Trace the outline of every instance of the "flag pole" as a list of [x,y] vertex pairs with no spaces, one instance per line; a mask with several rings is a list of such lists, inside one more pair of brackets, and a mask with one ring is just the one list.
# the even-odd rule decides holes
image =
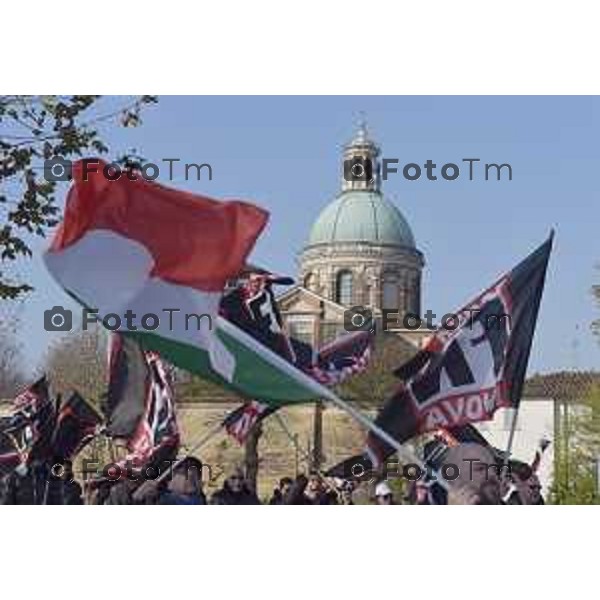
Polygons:
[[279,413],[280,412],[275,412],[274,415],[276,419],[287,436],[292,443],[294,447],[303,457],[303,458],[308,460],[310,465],[310,456],[307,452],[300,448],[295,437],[287,425],[285,421]]
[[[159,483],[167,477],[174,469],[185,461],[192,453],[197,451],[208,443],[221,429],[224,423],[220,420],[216,425],[203,435],[199,439],[193,446],[189,448],[186,454],[177,460],[171,463],[168,468],[155,479],[150,480],[155,485]],[[141,485],[132,495],[135,500],[137,492],[141,489]]]
[[518,406],[514,411],[508,439],[507,446],[504,456],[504,466],[508,465],[512,450],[516,428],[519,411]]
[[195,444],[188,449],[187,454],[172,464],[170,468],[173,469],[178,466],[189,456],[194,452],[198,451],[210,441],[223,427],[223,421],[220,421],[214,425],[216,426],[210,428]]
[[[55,399],[55,428],[52,435],[51,440],[51,448],[53,448],[56,437],[57,432],[56,425],[58,418],[62,401],[62,396],[59,392]],[[47,504],[49,495],[50,477],[54,473],[49,473],[47,477],[44,489],[43,500],[42,504],[45,505]],[[54,465],[52,465],[49,471],[52,471]],[[64,496],[64,490],[63,493]]]
[[188,449],[186,455],[180,458],[174,462],[154,481],[159,482],[163,480],[171,471],[185,461],[190,455],[203,447],[222,429],[223,425],[222,421],[220,419],[218,423],[202,436],[199,439],[195,444]]
[[[287,424],[278,411],[274,415],[281,427],[288,437],[294,446],[297,452],[299,452],[310,466],[311,461],[311,457],[309,453],[303,450],[299,445],[296,438],[288,427]],[[316,469],[316,472],[327,487],[329,487],[339,498],[339,494],[337,490],[329,481],[321,469]]]
[[[353,418],[366,428],[371,431],[396,450],[401,460],[410,463],[415,464],[420,467],[426,473],[428,470],[424,462],[413,452],[401,444],[382,428],[377,425],[368,417],[331,391],[327,390],[326,398],[343,410],[350,414]],[[444,489],[448,490],[448,483],[442,476],[435,481]]]

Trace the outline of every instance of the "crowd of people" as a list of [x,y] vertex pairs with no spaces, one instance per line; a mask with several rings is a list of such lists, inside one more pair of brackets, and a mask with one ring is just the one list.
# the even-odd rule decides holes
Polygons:
[[[425,478],[403,481],[404,485],[395,485],[392,480],[358,482],[325,476],[317,471],[281,479],[266,503],[274,505],[351,505],[356,503],[356,495],[360,496],[360,503],[368,502],[379,505],[409,504],[422,505],[449,504],[544,504],[539,480],[534,470],[529,465],[512,459],[504,471],[488,448],[472,443],[464,443],[449,449],[444,460],[447,465],[460,466],[452,478],[444,481]],[[134,504],[199,505],[257,505],[263,503],[247,481],[242,468],[236,467],[228,475],[219,489],[207,497],[202,476],[202,461],[190,456],[175,465],[166,478],[142,480],[126,477],[116,480],[96,479],[80,484],[74,476],[71,461],[64,461],[57,470],[42,463],[16,470],[0,479],[0,504],[95,504],[118,505]]]
[[53,470],[47,463],[38,461],[28,465],[21,465],[11,472],[0,479],[0,504],[9,505],[33,505],[38,504],[61,505],[79,505],[84,504],[84,500],[82,487],[74,476],[72,462],[66,459],[59,465],[60,469]]

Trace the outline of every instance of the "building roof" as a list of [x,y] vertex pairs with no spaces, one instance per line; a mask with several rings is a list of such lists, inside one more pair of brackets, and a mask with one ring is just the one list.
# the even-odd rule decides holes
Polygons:
[[307,245],[328,244],[343,242],[364,242],[376,244],[415,248],[415,241],[411,229],[406,220],[398,208],[384,197],[382,193],[377,191],[348,190],[343,192],[332,202],[324,208],[312,227]]

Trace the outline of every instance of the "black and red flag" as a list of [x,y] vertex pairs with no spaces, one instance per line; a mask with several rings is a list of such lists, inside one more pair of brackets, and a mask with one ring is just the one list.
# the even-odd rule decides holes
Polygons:
[[181,440],[174,407],[174,394],[171,373],[155,352],[144,352],[137,342],[119,334],[113,334],[114,341],[111,346],[109,391],[105,411],[108,423],[105,432],[109,437],[124,440],[128,451],[123,463],[129,462],[134,468],[140,468],[155,460],[164,460],[175,456]]
[[23,457],[19,450],[15,437],[4,430],[5,423],[4,419],[0,419],[0,478],[13,472],[23,461]]
[[278,276],[262,270],[247,273],[247,277],[241,283],[222,298],[220,306],[220,312],[225,318],[260,342],[275,353],[285,358],[291,362],[295,362],[294,352],[289,339],[284,329],[283,321],[276,302],[273,285],[289,285],[294,282],[291,278]]
[[0,420],[0,429],[4,437],[3,448],[2,452],[7,464],[13,462],[15,450],[20,457],[19,464],[25,464],[37,459],[47,459],[51,451],[51,442],[56,420],[56,413],[54,405],[50,398],[47,380],[44,376],[17,395],[13,401],[13,409],[11,413]]
[[347,379],[366,370],[372,353],[374,335],[372,331],[357,331],[339,337],[318,349],[315,363],[304,370],[321,384],[328,386],[338,385]]
[[[553,239],[553,233],[549,239],[518,265],[457,312],[456,318],[434,334],[423,349],[395,373],[403,382],[380,410],[375,423],[401,443],[416,435],[440,429],[451,429],[466,424],[490,419],[499,407],[518,408],[527,367]],[[370,458],[376,466],[394,450],[370,432],[367,443]]]
[[60,405],[56,421],[56,426],[52,441],[52,449],[53,457],[57,460],[71,460],[93,439],[98,432],[103,420],[101,416],[91,404],[75,390],[66,401]]
[[244,444],[253,427],[276,410],[276,407],[265,403],[261,403],[255,400],[251,400],[243,404],[226,415],[223,421],[223,425],[228,434],[236,440],[240,445]]
[[[247,273],[244,281],[223,297],[220,307],[221,314],[230,321],[274,352],[294,364],[300,357],[306,360],[303,345],[295,346],[301,353],[297,355],[290,339],[285,331],[282,318],[275,299],[273,284],[290,285],[294,281],[290,278],[277,276],[259,269]],[[227,414],[223,421],[224,428],[239,444],[243,444],[256,423],[274,412],[276,408],[253,398]]]
[[106,421],[105,433],[110,437],[127,439],[133,436],[138,424],[143,417],[148,397],[148,391],[150,384],[149,371],[142,348],[133,338],[116,333],[110,335],[109,358],[109,378],[107,395],[102,408]]
[[37,408],[49,401],[49,392],[47,379],[45,375],[21,391],[13,400],[12,405],[15,410],[18,410],[24,408]]
[[[274,296],[273,284],[288,285],[293,282],[290,278],[276,276],[270,273],[250,273],[248,279],[225,296],[221,304],[221,313],[229,320],[269,348],[324,385],[332,386],[340,383],[349,377],[364,370],[367,365],[373,342],[372,333],[360,331],[343,336],[324,346],[317,353],[311,345],[288,336],[283,326],[283,321]],[[243,444],[254,425],[274,412],[277,407],[272,407],[256,399],[248,401],[228,414],[223,421],[224,428],[238,443]]]
[[127,442],[129,453],[125,460],[131,460],[134,466],[141,466],[155,460],[163,460],[176,457],[180,442],[180,434],[174,406],[174,392],[171,372],[155,352],[145,352],[145,358],[149,372],[149,385],[144,413],[133,435]]

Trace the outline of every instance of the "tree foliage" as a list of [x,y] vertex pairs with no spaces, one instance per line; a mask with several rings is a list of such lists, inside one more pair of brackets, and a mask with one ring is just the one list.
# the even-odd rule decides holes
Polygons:
[[31,236],[43,236],[48,228],[58,224],[59,208],[56,202],[56,182],[44,180],[43,161],[61,157],[68,159],[78,158],[86,154],[97,155],[107,153],[109,149],[101,134],[102,123],[117,121],[124,127],[135,127],[141,123],[141,111],[144,106],[156,102],[156,97],[147,95],[124,99],[119,106],[103,112],[103,98],[97,95],[43,96],[0,95],[0,298],[15,298],[33,288],[26,282],[13,281],[5,272],[6,263],[31,254],[30,241]]
[[[600,374],[596,372],[579,373],[562,374],[560,378],[556,377],[551,388],[559,393],[549,394],[562,403],[562,414],[557,434],[555,438],[555,468],[550,500],[558,504],[600,504],[600,488],[598,463],[600,459]],[[600,319],[596,319],[592,324],[592,330],[600,340]],[[600,306],[600,285],[593,285],[592,294]]]
[[551,501],[557,504],[600,504],[600,495],[598,491],[598,462],[600,458],[600,386],[595,386],[583,401],[574,405],[566,405],[567,412],[563,414],[559,430],[555,438],[555,469],[551,491]]
[[72,390],[76,390],[93,403],[98,403],[106,391],[108,378],[107,353],[107,332],[99,324],[85,331],[72,332],[60,338],[48,350],[43,364],[54,393],[67,394]]
[[12,398],[20,387],[24,384],[24,379],[20,367],[21,352],[16,335],[16,329],[18,325],[18,321],[0,318],[0,400],[5,399]]

